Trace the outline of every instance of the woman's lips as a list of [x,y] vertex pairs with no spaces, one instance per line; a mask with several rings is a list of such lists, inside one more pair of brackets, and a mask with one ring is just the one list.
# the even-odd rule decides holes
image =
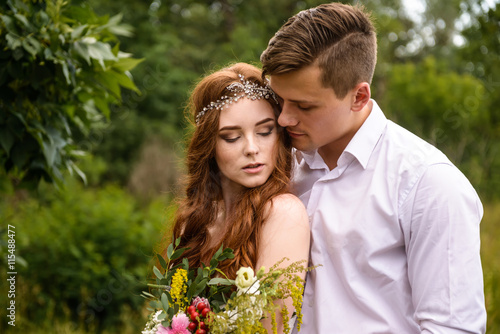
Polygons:
[[254,163],[256,164],[251,164],[244,167],[243,170],[246,172],[251,174],[258,173],[263,170],[264,166],[264,164],[258,163]]

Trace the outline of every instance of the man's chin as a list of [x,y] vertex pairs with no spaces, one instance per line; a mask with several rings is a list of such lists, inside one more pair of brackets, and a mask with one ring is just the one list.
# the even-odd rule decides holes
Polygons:
[[308,145],[302,141],[303,142],[296,140],[292,140],[292,146],[299,151],[308,152],[316,150],[316,149],[317,148],[312,145]]

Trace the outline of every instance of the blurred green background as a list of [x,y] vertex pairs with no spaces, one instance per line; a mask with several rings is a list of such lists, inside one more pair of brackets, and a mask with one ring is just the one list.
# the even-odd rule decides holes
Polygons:
[[[183,113],[189,92],[200,75],[232,62],[243,61],[259,65],[259,56],[276,30],[291,16],[303,9],[318,5],[323,1],[263,0],[238,0],[202,1],[190,0],[58,1],[9,0],[1,5],[0,37],[0,232],[1,263],[0,332],[51,333],[139,333],[145,322],[144,300],[139,296],[150,271],[152,255],[170,221],[183,173],[182,161],[186,136],[189,130]],[[500,172],[500,2],[494,1],[460,0],[441,1],[360,0],[373,14],[378,32],[379,57],[371,92],[388,117],[440,148],[467,176],[479,193],[486,208],[481,227],[483,268],[489,333],[500,333]],[[16,283],[16,327],[9,326],[5,305],[9,303],[7,278],[8,232],[15,227]]]

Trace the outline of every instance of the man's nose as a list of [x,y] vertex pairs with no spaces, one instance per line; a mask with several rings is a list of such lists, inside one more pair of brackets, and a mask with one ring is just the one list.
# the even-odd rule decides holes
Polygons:
[[278,122],[280,126],[284,127],[288,127],[297,125],[298,122],[294,114],[291,109],[289,104],[285,103],[284,103],[282,107],[282,110],[278,118]]

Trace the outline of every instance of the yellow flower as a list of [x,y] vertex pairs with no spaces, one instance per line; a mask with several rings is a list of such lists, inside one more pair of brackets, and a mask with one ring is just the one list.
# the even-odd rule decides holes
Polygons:
[[172,278],[171,290],[170,291],[171,296],[175,303],[179,305],[180,309],[183,309],[185,305],[188,301],[185,295],[187,291],[187,284],[186,286],[187,278],[187,271],[184,269],[178,268]]

